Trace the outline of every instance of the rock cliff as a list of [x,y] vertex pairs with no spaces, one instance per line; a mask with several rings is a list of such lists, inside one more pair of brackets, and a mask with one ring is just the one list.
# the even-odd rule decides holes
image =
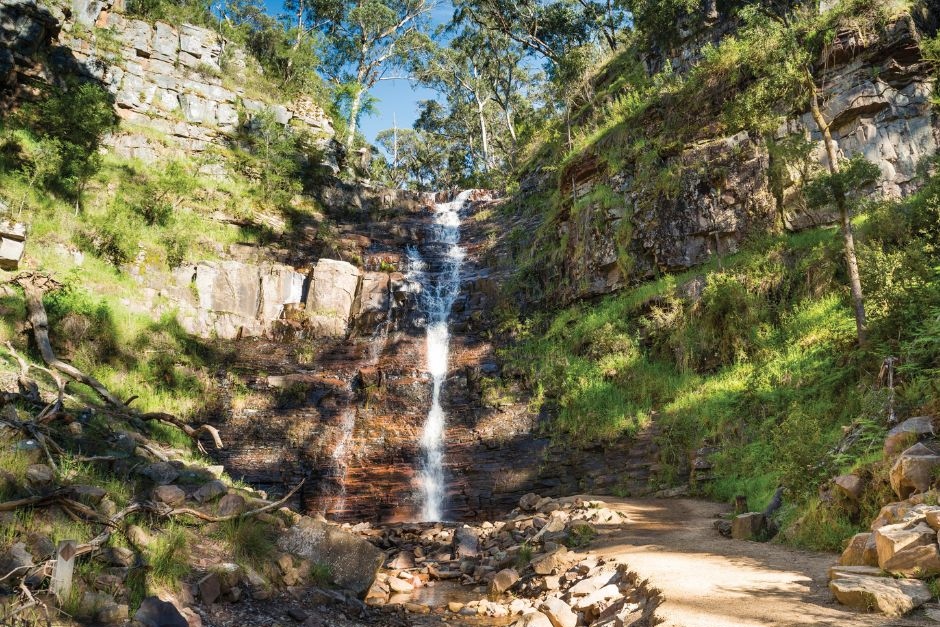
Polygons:
[[[704,139],[686,146],[663,164],[663,171],[676,171],[678,180],[668,194],[649,189],[651,183],[638,179],[634,165],[611,172],[590,155],[571,164],[558,179],[564,209],[553,226],[563,247],[560,267],[547,270],[542,282],[562,286],[557,295],[563,301],[609,293],[662,271],[680,271],[700,264],[715,256],[735,252],[742,240],[780,223],[791,231],[832,222],[833,215],[808,208],[798,191],[799,171],[787,165],[781,180],[774,180],[773,156],[766,139],[743,132],[733,136]],[[918,43],[936,30],[936,14],[930,9],[915,15],[907,14],[889,24],[882,36],[851,31],[840,32],[825,56],[816,63],[816,79],[821,88],[825,114],[844,159],[860,154],[877,165],[881,173],[873,191],[891,199],[910,193],[918,186],[918,167],[937,152],[940,130],[931,102],[935,76]],[[782,125],[773,141],[802,135],[812,143],[811,162],[825,164],[823,140],[808,112]],[[697,57],[700,46],[730,31],[728,24],[717,24],[708,36],[690,37],[684,46],[665,55],[681,70]],[[547,178],[533,177],[521,187],[528,193],[552,187]],[[663,65],[664,61],[653,58],[645,60],[650,72]],[[541,203],[543,195],[524,202]]]

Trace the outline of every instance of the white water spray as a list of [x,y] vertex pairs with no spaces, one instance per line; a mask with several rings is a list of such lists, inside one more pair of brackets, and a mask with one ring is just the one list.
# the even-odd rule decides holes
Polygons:
[[453,202],[436,204],[434,223],[425,246],[433,255],[433,259],[424,260],[415,248],[408,249],[410,277],[422,285],[421,301],[427,320],[427,365],[433,382],[431,406],[426,419],[421,440],[422,460],[420,475],[422,494],[421,518],[425,521],[441,521],[445,503],[445,480],[443,462],[443,444],[446,416],[441,404],[441,392],[448,370],[449,344],[450,339],[448,321],[452,307],[459,293],[461,269],[466,251],[460,246],[460,212],[468,202],[473,191],[462,191]]

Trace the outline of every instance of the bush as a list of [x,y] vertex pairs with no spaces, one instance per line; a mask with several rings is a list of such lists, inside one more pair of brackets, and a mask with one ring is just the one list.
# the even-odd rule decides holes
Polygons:
[[[93,83],[70,81],[63,87],[47,87],[43,98],[34,103],[26,103],[13,122],[29,131],[35,139],[32,149],[24,151],[31,154],[20,166],[48,189],[55,191],[78,203],[88,179],[100,168],[101,160],[98,150],[104,135],[116,128],[118,120],[113,108],[113,97],[103,88]],[[37,175],[39,167],[44,171]]]

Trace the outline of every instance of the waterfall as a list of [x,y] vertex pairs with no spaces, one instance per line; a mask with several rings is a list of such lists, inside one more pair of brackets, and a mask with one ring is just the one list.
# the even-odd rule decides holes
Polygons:
[[441,521],[445,504],[445,480],[443,464],[443,442],[446,418],[441,402],[442,388],[448,372],[449,342],[449,318],[452,307],[459,293],[461,270],[465,252],[460,245],[460,212],[466,205],[472,193],[469,189],[460,193],[454,201],[435,205],[434,221],[423,247],[425,251],[424,256],[414,247],[408,248],[409,278],[421,284],[421,305],[426,316],[427,331],[426,344],[427,367],[433,381],[431,406],[426,418],[421,439],[422,456],[420,474],[422,504],[421,517],[424,521]]

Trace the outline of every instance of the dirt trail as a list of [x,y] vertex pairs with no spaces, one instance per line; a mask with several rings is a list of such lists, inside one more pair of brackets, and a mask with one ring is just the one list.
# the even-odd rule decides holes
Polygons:
[[800,551],[773,544],[729,540],[719,536],[712,527],[715,516],[728,510],[725,506],[697,500],[621,499],[598,497],[610,507],[626,514],[630,521],[621,528],[603,532],[591,546],[592,551],[619,558],[653,587],[661,590],[665,599],[655,614],[668,627],[777,627],[803,625],[829,625],[847,627],[938,625],[929,619],[915,615],[902,619],[856,613],[841,606],[832,599],[827,586],[827,569],[837,560],[834,555]]

